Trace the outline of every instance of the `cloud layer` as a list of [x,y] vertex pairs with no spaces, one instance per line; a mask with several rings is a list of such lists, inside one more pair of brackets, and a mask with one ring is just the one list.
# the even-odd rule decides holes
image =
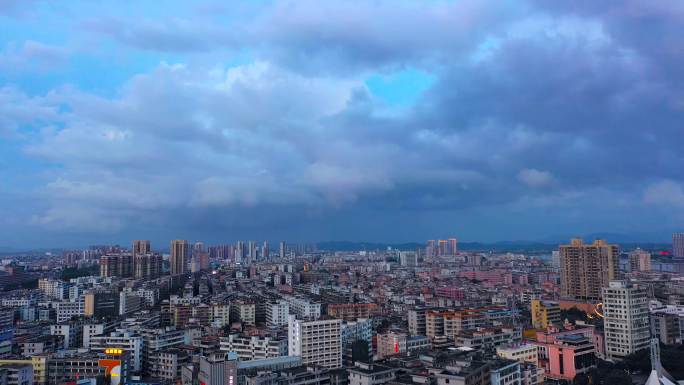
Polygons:
[[[11,33],[0,53],[0,133],[2,140],[0,160],[1,228],[17,235],[0,243],[12,246],[80,245],[98,241],[114,242],[140,236],[161,242],[179,237],[217,241],[241,238],[308,240],[339,239],[405,241],[452,235],[471,240],[534,239],[601,231],[622,232],[663,241],[684,219],[683,51],[676,47],[684,25],[682,7],[632,0],[623,7],[612,3],[576,2],[571,6],[541,2],[284,2],[241,5],[229,10],[213,3],[191,8],[181,3],[165,9],[142,9],[132,18],[115,4],[84,10],[11,2],[1,6]],[[397,87],[413,103],[397,105],[367,82],[373,76],[404,78],[416,73],[428,74],[433,81],[417,90]],[[62,31],[48,39],[52,28]]]

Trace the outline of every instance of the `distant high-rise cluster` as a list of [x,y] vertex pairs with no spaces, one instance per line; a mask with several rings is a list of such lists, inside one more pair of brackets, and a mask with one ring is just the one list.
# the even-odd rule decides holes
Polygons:
[[161,255],[151,252],[149,240],[134,240],[132,246],[130,253],[121,251],[117,253],[108,253],[99,257],[100,273],[100,277],[133,277],[137,279],[148,279],[161,276],[162,268],[162,259]]
[[610,281],[618,279],[619,275],[618,246],[611,244],[599,239],[590,244],[583,243],[582,239],[576,238],[569,244],[559,246],[560,262],[561,295],[580,299],[595,300],[601,298],[601,288],[608,286]]
[[446,240],[428,240],[426,245],[425,254],[426,258],[437,257],[449,256],[453,256],[457,255],[457,238],[450,238]]

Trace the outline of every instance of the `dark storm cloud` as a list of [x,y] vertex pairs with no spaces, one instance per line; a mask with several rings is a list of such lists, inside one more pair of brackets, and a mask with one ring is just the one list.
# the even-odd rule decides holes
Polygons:
[[[32,96],[12,88],[1,89],[3,131],[30,135],[23,148],[27,155],[60,167],[38,178],[42,184],[34,193],[43,203],[31,216],[31,226],[49,233],[130,234],[145,229],[163,239],[184,233],[198,237],[288,237],[300,239],[420,239],[453,232],[467,238],[491,239],[542,238],[550,234],[611,230],[628,232],[669,231],[684,215],[682,127],[684,104],[682,57],[674,38],[684,25],[681,7],[633,1],[624,9],[591,2],[562,5],[459,1],[459,3],[378,2],[275,2],[255,13],[252,19],[219,23],[214,16],[201,23],[203,15],[143,21],[95,18],[82,25],[136,50],[179,53],[247,50],[254,61],[237,65],[189,60],[183,64],[162,64],[130,78],[115,94],[105,96],[71,87],[60,87],[43,96]],[[436,78],[414,105],[395,107],[376,95],[364,82],[370,74],[388,73],[415,67]],[[28,133],[19,129],[28,124],[42,128]]]

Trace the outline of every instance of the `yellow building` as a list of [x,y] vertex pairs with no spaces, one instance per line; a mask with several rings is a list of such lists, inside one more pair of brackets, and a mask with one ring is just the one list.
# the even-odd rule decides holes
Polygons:
[[540,329],[544,329],[553,324],[557,324],[561,323],[560,308],[558,302],[537,300],[532,300],[531,303],[532,324],[534,328]]

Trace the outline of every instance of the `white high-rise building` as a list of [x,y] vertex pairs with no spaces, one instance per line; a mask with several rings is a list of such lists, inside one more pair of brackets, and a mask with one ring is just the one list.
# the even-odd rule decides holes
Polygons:
[[288,319],[288,352],[290,356],[300,356],[302,360],[302,365],[312,365],[314,364],[329,368],[338,368],[342,366],[342,349],[341,326],[342,320],[338,319],[330,319],[310,321],[297,320],[294,315],[290,315]]
[[607,359],[612,360],[620,360],[632,353],[649,347],[650,339],[649,306],[649,300],[646,288],[631,284],[624,281],[611,281],[608,287],[602,289],[604,318],[604,329]]
[[400,265],[402,266],[411,267],[415,267],[417,264],[417,256],[415,252],[404,251],[400,251]]

